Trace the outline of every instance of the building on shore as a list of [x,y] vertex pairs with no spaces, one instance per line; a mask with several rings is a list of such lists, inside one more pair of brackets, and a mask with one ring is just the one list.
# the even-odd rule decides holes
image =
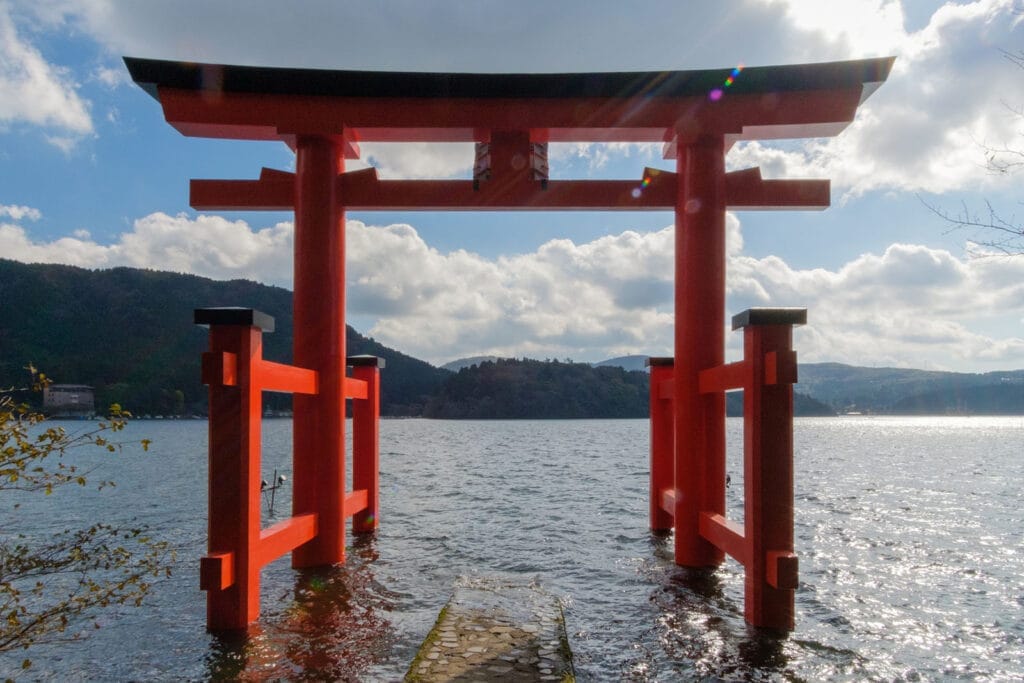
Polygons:
[[94,397],[93,387],[85,385],[65,384],[52,384],[44,388],[43,406],[46,413],[55,417],[90,417],[95,414]]

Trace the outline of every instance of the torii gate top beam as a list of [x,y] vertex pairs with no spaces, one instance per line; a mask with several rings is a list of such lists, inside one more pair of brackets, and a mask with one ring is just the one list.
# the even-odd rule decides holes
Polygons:
[[[475,141],[483,182],[472,181],[399,181],[378,179],[373,169],[341,174],[335,187],[347,208],[362,210],[663,210],[675,207],[678,180],[673,173],[646,171],[642,181],[548,181],[546,143],[554,141],[666,142],[666,157],[677,157],[679,148],[704,138],[720,139],[725,150],[737,140],[835,135],[853,121],[858,105],[888,77],[893,58],[800,65],[690,71],[574,74],[455,74],[334,71],[199,64],[125,58],[132,77],[162,105],[166,120],[185,135],[234,139],[282,140],[294,148],[300,136],[330,138],[346,158],[359,158],[359,141],[419,142]],[[248,209],[287,210],[295,205],[296,182],[292,174],[266,170],[257,181],[192,180],[191,205],[200,210]],[[739,209],[820,209],[830,205],[828,180],[762,180],[756,168],[726,174],[726,206]]]
[[[887,79],[894,58],[779,66],[747,67],[726,87],[733,69],[678,71],[547,74],[400,73],[235,66],[125,58],[133,79],[162,104],[167,121],[186,136],[291,141],[296,134],[344,134],[349,141],[489,141],[492,130],[528,130],[533,142],[587,141],[675,142],[705,135],[723,135],[727,146],[736,140],[832,136],[852,122],[858,105]],[[720,97],[708,97],[714,90],[725,93]]]

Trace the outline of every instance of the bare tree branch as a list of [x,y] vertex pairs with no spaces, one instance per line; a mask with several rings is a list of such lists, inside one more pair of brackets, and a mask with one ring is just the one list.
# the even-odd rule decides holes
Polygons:
[[[934,214],[951,226],[950,230],[969,229],[976,231],[972,239],[982,250],[980,255],[989,255],[993,252],[1016,256],[1024,254],[1024,224],[1012,213],[1008,215],[997,210],[990,201],[985,200],[985,211],[980,213],[970,210],[966,203],[961,203],[961,210],[955,214],[929,203],[919,196],[919,200]],[[1006,144],[999,146],[990,146],[983,143],[979,145],[985,152],[987,172],[995,175],[1006,176],[1015,174],[1024,169],[1024,146],[1019,148]],[[1024,69],[1024,50],[1015,51],[1000,50],[1003,57],[1019,68]],[[1018,134],[1024,137],[1024,108],[1004,103],[1005,107],[1023,124]]]

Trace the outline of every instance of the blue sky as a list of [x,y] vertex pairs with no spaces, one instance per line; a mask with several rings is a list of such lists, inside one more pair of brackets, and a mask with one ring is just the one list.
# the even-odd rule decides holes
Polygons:
[[[835,139],[738,144],[726,159],[730,169],[759,165],[767,178],[831,177],[834,206],[823,212],[744,212],[729,215],[729,315],[751,306],[807,306],[810,322],[794,339],[802,360],[976,371],[1024,368],[1024,259],[985,255],[985,234],[951,229],[926,208],[983,211],[987,200],[1008,215],[1021,214],[1018,178],[993,176],[985,171],[985,148],[1023,147],[1024,72],[1001,54],[1024,47],[1024,13],[1016,0],[938,3],[906,0],[721,0],[714,2],[390,2],[181,0],[171,3],[118,0],[0,0],[0,257],[101,268],[125,265],[189,272],[220,279],[240,277],[291,287],[291,214],[281,213],[198,214],[186,204],[189,178],[254,178],[262,167],[293,168],[294,156],[283,144],[186,139],[165,124],[157,103],[129,81],[120,56],[244,64],[349,69],[496,72],[661,70],[797,63],[896,55],[890,80],[863,105],[857,121]],[[671,213],[350,213],[348,318],[361,332],[435,363],[481,354],[596,360],[631,353],[668,354],[671,349]],[[552,145],[553,178],[639,178],[644,166],[673,168],[656,145]],[[469,177],[473,157],[470,145],[365,145],[355,168],[373,163],[384,177]],[[739,335],[728,335],[731,356],[740,347]]]

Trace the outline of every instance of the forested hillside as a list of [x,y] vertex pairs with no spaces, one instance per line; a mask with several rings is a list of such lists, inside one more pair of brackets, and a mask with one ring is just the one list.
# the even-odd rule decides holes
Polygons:
[[439,394],[427,404],[424,416],[438,418],[506,419],[527,418],[638,418],[647,416],[649,400],[647,375],[642,372],[629,372],[617,367],[595,368],[585,363],[534,360],[498,359],[463,368],[446,382]]
[[[264,357],[289,363],[292,349],[291,291],[243,280],[217,281],[195,276],[126,268],[92,270],[60,265],[34,265],[0,259],[0,386],[18,386],[24,383],[24,366],[31,362],[59,383],[87,384],[95,387],[98,407],[117,402],[138,414],[205,413],[206,389],[199,381],[199,356],[207,347],[207,331],[193,324],[194,308],[225,306],[252,307],[274,316],[276,331],[264,336]],[[386,380],[382,386],[382,409],[389,415],[419,414],[426,399],[435,393],[449,373],[365,338],[349,326],[347,333],[349,355],[372,354],[386,358]],[[265,402],[270,408],[287,409],[290,405],[290,395],[265,394]]]
[[830,405],[839,412],[851,411],[881,414],[961,414],[1015,415],[1024,414],[1024,370],[977,373],[959,373],[898,368],[867,368],[834,363],[801,364],[799,371],[799,389]]

